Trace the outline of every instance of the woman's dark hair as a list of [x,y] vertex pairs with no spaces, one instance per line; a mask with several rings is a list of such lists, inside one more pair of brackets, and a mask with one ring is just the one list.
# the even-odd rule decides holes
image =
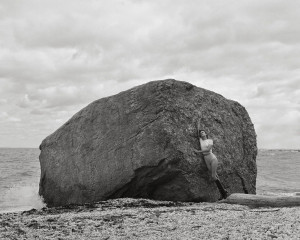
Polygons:
[[203,131],[206,133],[206,137],[208,138],[208,134],[207,133],[204,129],[200,129],[199,131],[198,129],[198,136],[200,136],[200,132]]

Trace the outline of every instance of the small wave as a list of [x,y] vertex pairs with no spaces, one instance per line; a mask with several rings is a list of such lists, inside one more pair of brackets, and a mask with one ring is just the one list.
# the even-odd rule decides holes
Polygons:
[[25,176],[31,177],[32,176],[34,172],[32,171],[25,171],[27,172],[23,172],[18,175],[21,175],[23,177],[27,177]]
[[3,212],[11,212],[16,210],[17,209],[26,210],[33,209],[31,208],[39,209],[45,206],[44,202],[43,204],[43,200],[38,194],[38,186],[32,185],[26,185],[24,186],[14,186],[5,191],[4,192],[2,199],[1,197],[1,202],[0,211]]
[[33,209],[31,206],[20,206],[18,207],[12,206],[8,207],[2,208],[0,206],[0,214],[6,213],[17,212],[27,211]]

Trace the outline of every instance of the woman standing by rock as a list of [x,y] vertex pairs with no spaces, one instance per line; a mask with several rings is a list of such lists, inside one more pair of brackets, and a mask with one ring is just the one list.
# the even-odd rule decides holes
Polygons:
[[198,135],[200,147],[201,150],[197,151],[203,154],[206,165],[208,169],[211,174],[212,179],[215,181],[218,188],[222,197],[222,199],[226,199],[228,195],[228,193],[223,187],[221,183],[217,174],[218,160],[216,156],[212,153],[213,141],[213,140],[208,138],[208,136],[204,130],[198,130]]

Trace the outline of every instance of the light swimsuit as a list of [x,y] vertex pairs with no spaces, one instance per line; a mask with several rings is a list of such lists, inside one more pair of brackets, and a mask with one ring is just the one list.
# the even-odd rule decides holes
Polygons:
[[[213,141],[210,139],[202,140],[200,137],[200,140],[201,150],[204,151],[208,149],[209,147],[213,145]],[[210,151],[202,154],[205,156],[212,154],[212,148],[209,150]]]
[[[208,149],[211,146],[213,146],[213,140],[211,139],[202,140],[200,137],[200,143],[202,152],[204,149],[204,151]],[[205,161],[213,162],[214,161],[218,161],[216,157],[212,152],[212,148],[208,151],[210,152],[203,153]]]

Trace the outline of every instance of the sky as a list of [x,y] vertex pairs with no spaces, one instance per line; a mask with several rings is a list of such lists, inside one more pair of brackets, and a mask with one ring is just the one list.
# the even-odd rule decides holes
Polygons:
[[38,147],[42,140],[54,131],[81,109],[93,101],[150,81],[169,78],[190,82],[195,85],[218,93],[229,99],[237,101],[246,108],[255,127],[259,148],[267,148],[300,149],[300,1],[290,0],[226,0],[162,0],[158,1],[131,0],[0,0],[0,147]]

